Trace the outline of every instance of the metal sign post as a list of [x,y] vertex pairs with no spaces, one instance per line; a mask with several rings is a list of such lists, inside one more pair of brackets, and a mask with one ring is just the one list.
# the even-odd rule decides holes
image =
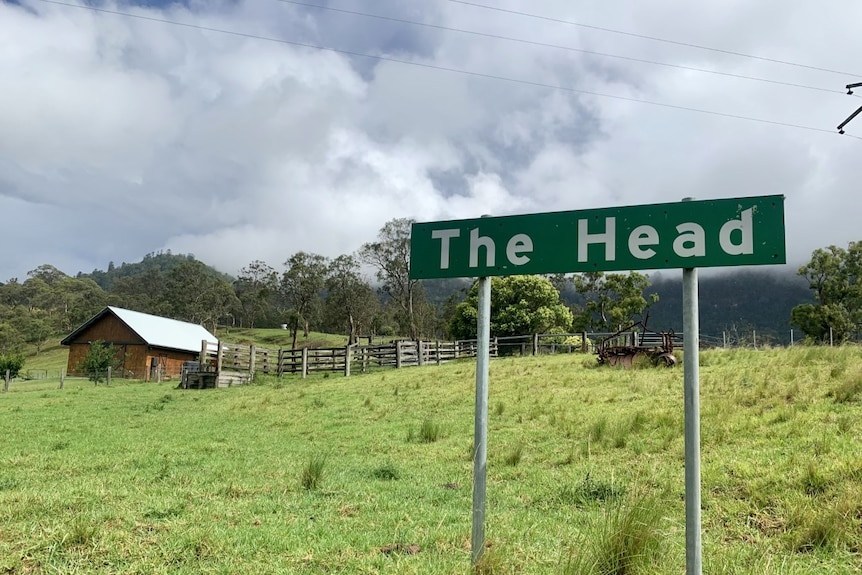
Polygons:
[[683,288],[684,372],[684,414],[685,466],[686,556],[686,575],[701,575],[701,507],[700,484],[700,440],[699,417],[699,342],[698,277],[696,268],[683,269]]
[[697,268],[683,268],[683,300],[684,374],[684,420],[686,547],[686,575],[701,575],[702,569],[700,468],[699,388],[699,309]]
[[478,281],[477,356],[474,431],[474,465],[471,548],[472,564],[476,565],[481,559],[484,549],[485,536],[484,530],[486,492],[488,403],[490,320],[491,278],[481,277]]

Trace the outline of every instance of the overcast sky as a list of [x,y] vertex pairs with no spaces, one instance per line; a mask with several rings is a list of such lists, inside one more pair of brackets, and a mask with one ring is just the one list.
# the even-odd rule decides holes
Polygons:
[[[136,4],[90,2],[91,6],[143,16],[135,18],[38,0],[0,1],[0,243],[0,282],[49,262],[69,274],[140,260],[145,253],[164,249],[190,254],[230,274],[258,258],[277,268],[299,249],[332,256],[354,251],[392,217],[411,217],[423,221],[677,201],[689,195],[700,199],[785,194],[788,258],[799,265],[818,247],[862,239],[859,223],[862,140],[836,134],[834,127],[862,104],[862,99],[844,94],[843,85],[862,80],[862,3],[843,0],[813,2],[704,0],[693,4],[669,1],[472,0],[479,4],[842,72],[833,73],[634,37],[445,0],[308,0],[325,6],[432,24],[424,27],[271,0]],[[445,30],[451,28],[832,90],[818,91]],[[816,128],[825,132],[743,120],[528,84],[541,84]],[[412,62],[418,66],[249,37],[259,36]],[[848,126],[848,134],[862,135],[862,116]],[[237,32],[246,36],[203,30],[199,27]]]

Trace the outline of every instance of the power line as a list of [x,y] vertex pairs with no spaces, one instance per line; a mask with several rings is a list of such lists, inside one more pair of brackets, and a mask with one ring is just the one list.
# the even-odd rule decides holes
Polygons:
[[[722,117],[825,133],[834,134],[832,130],[790,123],[678,105],[612,94],[603,93],[527,80],[513,78],[420,62],[411,61],[387,56],[376,55],[282,39],[187,23],[149,16],[86,5],[68,3],[57,0],[35,0],[40,2],[142,20],[178,26],[203,31],[226,34],[249,39],[253,39],[318,50],[430,69],[458,74],[580,94],[631,102]],[[862,140],[862,137],[846,134],[844,135]]]
[[573,52],[640,63],[710,74],[803,89],[845,95],[844,91],[802,84],[740,74],[718,71],[683,65],[651,60],[584,49],[483,32],[428,23],[382,15],[374,14],[293,0],[277,0],[283,3],[339,13],[405,24],[481,37]]
[[824,72],[845,76],[862,77],[862,74],[853,73],[777,59],[765,57],[675,40],[630,32],[551,17],[472,2],[467,0],[448,0],[449,2],[516,15],[600,31],[659,42],[742,57],[751,59]]

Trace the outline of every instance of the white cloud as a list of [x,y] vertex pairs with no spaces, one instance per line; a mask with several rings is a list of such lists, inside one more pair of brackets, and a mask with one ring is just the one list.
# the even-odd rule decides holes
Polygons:
[[[256,258],[278,266],[298,249],[334,256],[358,249],[390,218],[444,219],[675,201],[685,197],[711,198],[782,193],[787,196],[788,249],[793,262],[804,260],[813,248],[859,239],[854,186],[861,141],[831,135],[443,71],[434,66],[833,130],[861,101],[853,98],[363,18],[271,2],[202,2],[165,8],[107,7],[202,26],[415,61],[420,67],[32,1],[0,7],[0,186],[0,209],[6,224],[0,259],[0,281],[48,262],[70,273],[106,267],[108,261],[133,261],[158,248],[191,253],[231,274]],[[862,40],[853,26],[862,16],[862,7],[834,1],[791,8],[777,0],[757,3],[714,1],[683,6],[669,1],[638,5],[620,0],[576,6],[566,1],[507,0],[499,6],[638,33],[852,71]],[[566,46],[837,89],[856,79],[449,3],[403,5],[368,1],[350,4],[353,9]]]

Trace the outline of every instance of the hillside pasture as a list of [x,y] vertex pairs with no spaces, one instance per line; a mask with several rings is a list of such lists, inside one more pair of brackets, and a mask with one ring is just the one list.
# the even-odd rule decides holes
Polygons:
[[[359,375],[271,378],[251,386],[203,391],[174,389],[173,385],[118,381],[109,388],[71,379],[63,390],[28,381],[0,398],[0,573],[384,573],[449,574],[469,572],[470,552],[474,362],[468,361]],[[487,528],[487,546],[480,573],[534,573],[681,574],[685,562],[682,369],[600,369],[592,356],[566,355],[498,359],[491,362]],[[701,411],[704,573],[715,574],[846,574],[862,569],[862,454],[862,352],[857,348],[798,348],[786,350],[715,350],[701,353]]]
[[[291,349],[292,339],[290,330],[271,328],[242,328],[220,327],[215,334],[224,341],[249,345],[254,344],[262,347]],[[347,345],[347,337],[343,335],[314,332],[310,332],[307,338],[301,331],[297,338],[297,348],[336,347],[343,347]]]

